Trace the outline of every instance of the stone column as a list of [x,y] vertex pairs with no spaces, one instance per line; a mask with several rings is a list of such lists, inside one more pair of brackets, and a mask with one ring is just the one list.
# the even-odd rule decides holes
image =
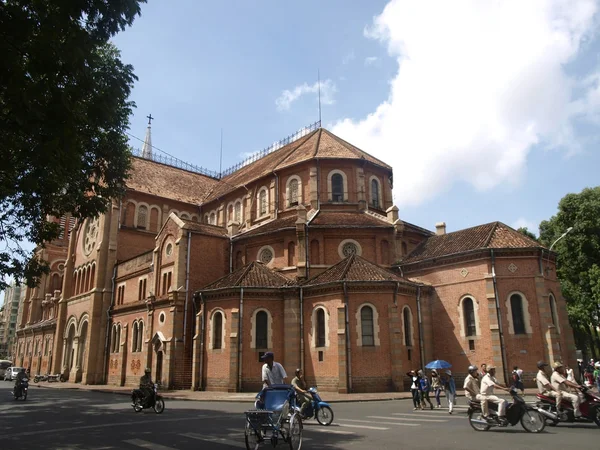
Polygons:
[[[229,361],[228,392],[239,392],[238,386],[241,387],[242,380],[239,377],[239,371],[241,362],[238,356],[238,344],[239,340],[238,331],[240,316],[240,310],[237,308],[231,310],[231,331],[229,337],[229,344],[230,356]],[[224,378],[227,375],[223,374]]]
[[79,349],[79,337],[75,336],[73,339],[73,346],[71,352],[71,354],[74,359],[71,370],[69,376],[69,380],[72,380],[73,382],[77,382],[80,380],[81,370],[80,372]]
[[192,370],[192,390],[200,390],[202,387],[202,363],[201,358],[203,357],[202,353],[201,342],[202,332],[201,328],[202,324],[202,311],[199,311],[196,315],[194,319],[196,320],[196,334],[193,338]]
[[[283,363],[287,373],[290,374],[290,382],[291,380],[291,375],[295,369],[301,367],[302,357],[300,353],[300,314],[304,314],[300,309],[299,295],[298,291],[292,290],[284,292],[284,322],[283,359]],[[307,327],[306,319],[304,327]],[[303,350],[306,352],[306,348]]]
[[310,200],[311,208],[316,210],[318,207],[318,187],[317,176],[318,172],[317,167],[310,167],[310,178],[309,182],[310,194]]
[[366,197],[365,186],[365,178],[364,169],[361,167],[356,169],[357,181],[358,207],[359,211],[364,211],[367,209],[367,205],[368,201]]
[[339,380],[338,385],[338,393],[349,393],[348,379],[347,377],[346,340],[345,317],[345,307],[339,307],[337,310],[337,326],[338,348],[338,376]]
[[254,202],[253,201],[255,198],[254,194],[252,191],[248,191],[246,195],[246,206],[244,209],[244,220],[246,224],[246,227],[250,227],[252,224],[252,213],[255,206]]
[[145,365],[144,369],[147,367],[151,368],[152,366],[153,347],[152,340],[154,336],[154,311],[153,302],[156,297],[152,296],[146,301],[147,311],[147,319],[145,329],[145,333],[147,333],[148,339],[145,340],[146,356]]
[[[67,339],[63,337],[63,341],[62,352],[62,360],[60,361],[61,365],[62,369],[59,371],[64,375],[68,374],[67,373],[68,368],[67,361],[68,357],[67,356]],[[55,347],[59,347],[58,343],[60,339],[55,339]],[[58,373],[58,370],[54,371]],[[57,362],[59,361],[56,357]]]
[[[492,362],[496,367],[496,376],[500,384],[505,384],[506,382],[504,375],[504,367],[502,357],[502,350],[500,336],[500,329],[498,321],[498,312],[496,306],[496,299],[493,282],[493,278],[491,274],[487,274],[484,278],[486,283],[486,296],[488,305],[487,309],[491,333],[490,332],[491,342],[491,350]],[[481,312],[484,313],[483,309]]]
[[402,346],[403,348],[402,329],[398,306],[392,304],[388,306],[389,316],[388,325],[390,340],[391,381],[393,385],[394,391],[403,391],[404,383],[403,383],[405,375],[404,374],[402,361],[403,355]]
[[298,218],[296,222],[297,246],[297,261],[296,265],[297,269],[297,277],[300,279],[307,279],[307,257],[306,240],[306,230],[307,216],[306,209],[302,204],[297,207]]

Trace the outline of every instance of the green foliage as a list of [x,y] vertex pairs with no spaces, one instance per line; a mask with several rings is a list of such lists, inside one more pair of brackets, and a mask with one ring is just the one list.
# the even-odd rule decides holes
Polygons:
[[68,212],[78,219],[96,216],[106,211],[110,200],[124,194],[124,184],[130,165],[130,154],[125,133],[134,104],[128,98],[136,78],[132,66],[122,63],[118,50],[108,40],[118,32],[132,23],[145,0],[0,0],[0,134],[0,239],[7,246],[0,251],[0,288],[6,275],[25,281],[31,286],[37,283],[41,274],[48,272],[47,264],[23,250],[19,243],[27,240],[41,246],[59,236],[58,225],[48,222],[48,216],[59,217]]
[[538,239],[535,234],[529,231],[527,227],[519,227],[517,230],[518,232],[535,241],[538,241]]
[[600,187],[584,189],[580,194],[568,194],[560,201],[558,213],[549,220],[541,222],[540,229],[540,239],[543,244],[548,247],[570,227],[574,227],[572,231],[553,248],[557,255],[557,275],[561,282],[561,287],[568,304],[569,317],[574,325],[579,326],[598,325],[599,321],[600,301]]

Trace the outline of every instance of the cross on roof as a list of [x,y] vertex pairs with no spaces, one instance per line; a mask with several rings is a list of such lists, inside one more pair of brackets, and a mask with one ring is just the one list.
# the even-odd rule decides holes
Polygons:
[[151,125],[151,121],[155,118],[151,116],[153,115],[149,114],[151,115],[146,116],[149,120],[148,124],[149,126]]

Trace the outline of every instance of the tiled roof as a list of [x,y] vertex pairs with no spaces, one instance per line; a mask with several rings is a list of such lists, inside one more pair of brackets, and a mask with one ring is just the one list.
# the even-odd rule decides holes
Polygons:
[[315,158],[328,159],[326,158],[365,160],[377,165],[392,170],[390,166],[338,137],[323,128],[319,129],[275,151],[223,178],[222,182],[217,183],[204,202],[209,202],[226,194],[250,182],[277,170],[297,164]]
[[234,237],[236,239],[240,239],[260,234],[274,232],[279,231],[283,229],[290,228],[295,228],[295,223],[297,220],[297,215],[292,215],[285,217],[267,221],[260,224],[251,228],[246,231],[242,230],[242,232]]
[[402,265],[422,261],[428,259],[441,257],[470,251],[479,249],[492,248],[531,248],[540,247],[539,243],[525,236],[508,226],[500,222],[494,222],[441,235],[435,235],[430,237],[424,241],[404,259],[401,262]]
[[293,285],[294,282],[277,272],[270,269],[261,262],[254,261],[249,264],[223,277],[201,289],[201,291],[239,287],[270,287],[274,288]]
[[406,279],[395,273],[385,269],[357,255],[351,255],[328,269],[303,283],[305,286],[344,281],[398,281],[409,282]]
[[331,211],[321,210],[311,222],[309,226],[320,227],[333,227],[337,228],[354,227],[393,227],[390,223],[385,220],[379,219],[363,212],[355,211]]
[[126,182],[127,188],[135,191],[154,195],[187,203],[199,204],[219,181],[204,175],[184,170],[137,157],[132,157],[132,167],[128,178]]
[[185,225],[181,228],[191,231],[209,235],[218,236],[222,236],[227,237],[228,233],[225,228],[213,225],[199,223],[191,220],[179,218]]

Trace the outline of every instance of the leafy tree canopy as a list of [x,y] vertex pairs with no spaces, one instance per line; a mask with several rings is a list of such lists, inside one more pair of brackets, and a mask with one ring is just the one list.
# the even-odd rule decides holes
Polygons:
[[600,306],[600,187],[584,189],[580,194],[568,194],[560,201],[558,213],[549,220],[541,222],[540,229],[540,241],[548,247],[570,227],[573,227],[572,231],[553,248],[557,255],[557,274],[560,280],[563,293],[568,302],[569,315],[572,321],[583,324],[598,324]]
[[132,66],[122,63],[118,50],[109,42],[110,38],[133,22],[145,0],[0,0],[0,134],[0,243],[0,289],[6,274],[34,286],[48,269],[45,262],[32,257],[18,244],[26,240],[41,246],[59,236],[58,226],[47,221],[48,216],[59,217],[69,212],[78,219],[96,216],[105,211],[111,198],[122,195],[131,160],[125,133],[134,104],[128,100],[135,78]]
[[529,231],[527,227],[520,227],[516,230],[520,233],[535,241],[538,241],[538,239],[535,234]]

